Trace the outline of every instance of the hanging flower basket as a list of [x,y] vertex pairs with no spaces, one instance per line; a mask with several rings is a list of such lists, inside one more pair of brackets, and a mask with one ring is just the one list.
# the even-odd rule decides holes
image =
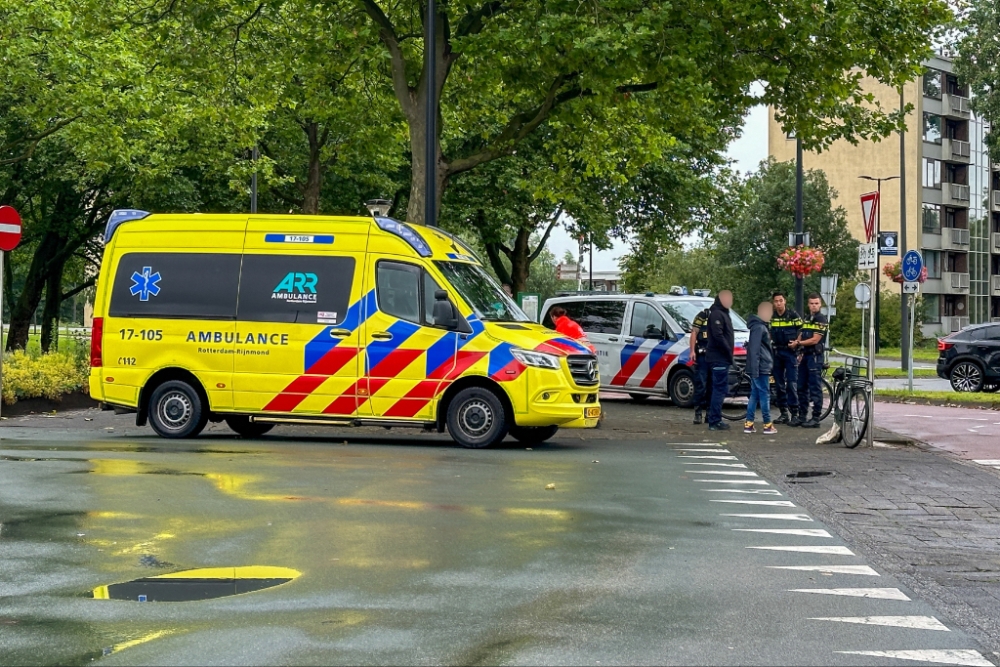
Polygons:
[[[900,284],[904,282],[901,269],[901,260],[894,263],[885,265],[882,270],[883,274],[892,281]],[[927,280],[928,274],[926,266],[923,266],[917,281],[919,283],[923,283]]]
[[821,271],[824,265],[825,257],[822,249],[803,246],[788,247],[779,255],[777,260],[779,268],[788,271],[797,278],[804,278],[814,273]]

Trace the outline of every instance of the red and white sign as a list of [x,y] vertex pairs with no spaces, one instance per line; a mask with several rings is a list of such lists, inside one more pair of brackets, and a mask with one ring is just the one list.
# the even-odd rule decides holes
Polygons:
[[9,206],[0,206],[0,250],[5,251],[10,251],[17,247],[21,239],[21,218],[15,209]]
[[879,205],[879,192],[869,192],[861,195],[861,203],[867,242],[872,243],[876,232],[876,223]]

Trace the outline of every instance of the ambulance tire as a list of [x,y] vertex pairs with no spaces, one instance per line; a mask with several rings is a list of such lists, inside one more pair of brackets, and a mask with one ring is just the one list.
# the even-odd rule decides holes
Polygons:
[[470,387],[460,391],[449,403],[447,415],[447,425],[449,433],[456,443],[465,448],[485,448],[500,443],[507,435],[509,428],[509,421],[503,404],[495,393],[482,387]]
[[672,401],[676,407],[687,408],[694,407],[695,391],[694,377],[690,369],[686,368],[680,368],[670,377],[669,384],[669,393]]
[[554,436],[558,430],[559,426],[554,426],[534,427],[526,427],[512,426],[510,429],[510,435],[520,442],[526,444],[536,444],[544,442],[548,440]]
[[225,416],[225,421],[230,429],[242,437],[249,438],[256,438],[262,436],[274,428],[274,424],[269,424],[250,421],[249,417],[241,415]]
[[198,390],[185,381],[171,380],[161,384],[152,392],[148,408],[149,422],[154,431],[161,437],[175,439],[196,437],[205,427],[208,421],[208,411]]

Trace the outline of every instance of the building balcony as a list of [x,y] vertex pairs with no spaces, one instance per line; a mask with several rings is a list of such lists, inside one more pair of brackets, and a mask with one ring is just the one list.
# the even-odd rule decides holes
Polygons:
[[956,139],[942,138],[942,159],[946,161],[966,163],[970,163],[971,159],[970,145],[968,141],[964,141]]
[[969,208],[970,190],[969,185],[964,185],[953,183],[942,183],[942,204],[953,207]]
[[1000,212],[1000,190],[994,190],[991,194],[991,198],[992,210],[995,212]]
[[1000,275],[991,276],[991,296],[1000,296]]
[[957,332],[968,326],[969,326],[969,317],[950,316],[952,317],[945,316],[941,318],[941,329],[946,332],[953,333]]
[[953,272],[943,272],[941,281],[942,283],[942,293],[952,295],[966,295],[969,293],[970,281],[970,274],[966,272],[965,273]]
[[970,232],[968,229],[952,228],[942,228],[941,245],[941,250],[949,250],[957,252],[968,252],[970,243]]
[[1000,232],[994,232],[991,235],[992,244],[991,242],[991,252],[994,254],[1000,254]]
[[970,107],[968,98],[957,95],[944,94],[942,97],[942,111],[944,116],[961,119],[969,119],[971,116]]

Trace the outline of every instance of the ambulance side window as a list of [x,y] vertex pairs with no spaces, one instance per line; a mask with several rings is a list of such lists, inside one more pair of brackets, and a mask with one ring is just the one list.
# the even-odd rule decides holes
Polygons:
[[379,310],[389,315],[417,324],[421,323],[421,315],[422,307],[419,290],[421,282],[421,269],[416,266],[393,262],[379,261],[376,268],[376,281],[377,297]]
[[424,319],[424,324],[431,325],[434,323],[434,311],[435,295],[436,291],[442,289],[431,275],[425,269],[422,272],[423,299],[424,309],[423,313]]
[[134,252],[125,254],[120,257],[112,286],[109,313],[110,317],[120,317],[221,320],[235,320],[241,255],[233,253],[165,253]]

